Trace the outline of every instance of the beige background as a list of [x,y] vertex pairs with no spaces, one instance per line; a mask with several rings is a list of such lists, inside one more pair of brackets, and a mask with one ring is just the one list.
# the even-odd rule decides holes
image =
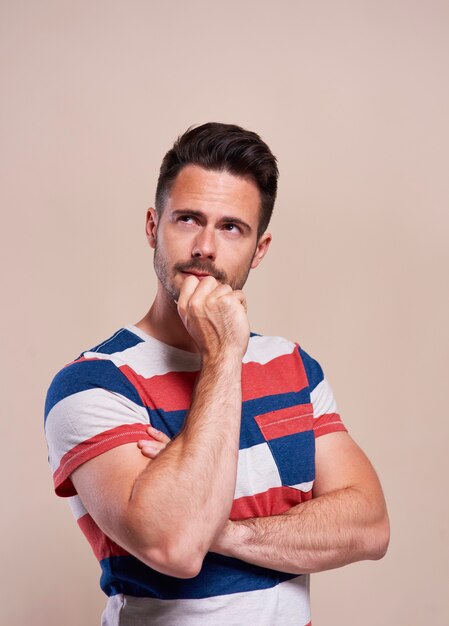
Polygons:
[[2,0],[0,22],[1,73],[2,269],[2,464],[2,623],[11,626],[96,626],[105,600],[98,586],[99,568],[64,501],[54,497],[43,432],[43,401],[51,378],[62,365],[127,323],[139,320],[156,294],[151,253],[144,235],[145,210],[152,202],[160,160],[177,134],[192,124],[212,120],[238,123],[260,133],[278,157],[281,174],[279,197],[271,224],[273,243],[261,266],[251,273],[246,289],[252,330],[266,334],[281,334],[295,340],[320,361],[331,381],[344,422],[371,458],[383,482],[391,516],[392,538],[388,556],[382,561],[356,564],[312,577],[314,626],[447,626],[449,569],[448,530],[448,303],[447,299],[448,221],[449,3],[434,1],[214,1],[163,2],[139,1]]

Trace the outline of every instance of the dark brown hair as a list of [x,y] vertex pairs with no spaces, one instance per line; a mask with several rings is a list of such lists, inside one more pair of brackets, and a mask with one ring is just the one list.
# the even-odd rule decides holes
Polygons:
[[272,214],[277,190],[278,169],[276,159],[264,141],[255,133],[235,125],[211,122],[199,126],[190,128],[176,140],[172,148],[168,151],[163,159],[157,184],[155,205],[157,213],[161,214],[172,185],[181,169],[189,164],[195,164],[209,170],[226,171],[235,175],[250,178],[258,187],[261,199],[260,215],[257,238],[266,230]]

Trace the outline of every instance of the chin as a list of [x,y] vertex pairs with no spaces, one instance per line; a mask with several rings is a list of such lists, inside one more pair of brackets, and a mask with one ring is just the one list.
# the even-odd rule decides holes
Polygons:
[[177,304],[180,294],[180,289],[172,285],[170,285],[166,290],[170,299],[174,301]]

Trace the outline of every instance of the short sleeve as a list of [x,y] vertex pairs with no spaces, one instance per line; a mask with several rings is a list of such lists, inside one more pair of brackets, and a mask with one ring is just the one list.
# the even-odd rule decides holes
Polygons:
[[306,352],[298,345],[298,350],[304,366],[307,376],[311,403],[313,408],[313,428],[315,437],[338,431],[348,431],[341,419],[331,387],[319,363]]
[[58,372],[52,381],[46,394],[45,409],[45,432],[56,494],[64,497],[77,495],[70,478],[71,473],[83,463],[117,446],[127,443],[136,442],[140,439],[148,436],[145,430],[149,423],[149,415],[136,389],[115,364],[105,359],[82,359],[67,365]]

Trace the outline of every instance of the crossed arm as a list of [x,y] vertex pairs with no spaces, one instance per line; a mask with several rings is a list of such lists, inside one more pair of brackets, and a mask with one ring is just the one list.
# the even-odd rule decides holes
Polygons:
[[[313,492],[313,499],[293,507],[283,514],[268,517],[254,518],[238,521],[227,521],[221,533],[209,549],[214,552],[239,559],[256,565],[290,573],[311,573],[339,567],[362,559],[381,559],[387,550],[389,539],[389,522],[382,489],[374,469],[365,454],[346,432],[337,432],[318,437],[316,441],[316,476]],[[161,443],[158,447],[162,450],[165,444]],[[159,454],[156,448],[154,456]],[[166,438],[162,435],[161,442]]]
[[[159,463],[144,457],[134,443],[121,446],[90,460],[72,474],[75,485],[85,506],[105,533],[141,560],[161,572],[181,578],[193,577],[199,572],[205,554],[209,551],[236,558],[256,565],[290,573],[309,573],[335,568],[363,559],[379,559],[385,554],[389,540],[389,525],[385,502],[378,478],[368,458],[347,433],[337,432],[318,437],[316,441],[316,476],[313,493],[313,499],[293,507],[284,514],[261,518],[253,518],[234,522],[227,520],[218,523],[202,544],[199,558],[192,550],[197,529],[189,527],[188,510],[180,519],[185,522],[178,527],[171,510],[167,519],[163,515],[163,509],[157,501],[150,503],[156,519],[160,519],[183,538],[184,546],[182,551],[148,550],[143,531],[151,522],[148,511],[139,502],[137,512],[138,523],[129,521],[128,509],[139,477],[146,473],[153,462],[154,468],[171,473],[168,452],[184,455],[187,451],[181,447],[177,450],[173,445],[176,439],[165,449],[165,442],[158,451]],[[194,526],[212,526],[211,514],[205,508],[199,517],[196,509],[192,518]],[[159,534],[155,523],[153,543],[163,545],[163,536]],[[214,494],[222,500],[224,495],[218,489]],[[209,501],[212,495],[202,488]]]
[[157,571],[180,578],[189,578],[198,575],[207,552],[213,551],[259,565],[292,573],[301,573],[324,570],[367,558],[380,558],[385,552],[388,542],[388,520],[382,491],[374,470],[366,457],[346,432],[323,435],[316,440],[316,478],[312,500],[294,507],[282,515],[234,522],[229,521],[235,490],[238,458],[242,399],[242,360],[250,337],[244,293],[208,276],[201,281],[189,275],[183,283],[178,301],[178,312],[186,329],[197,345],[202,356],[202,364],[193,393],[190,407],[181,432],[150,460],[133,443],[119,446],[85,462],[72,472],[71,479],[86,509],[103,532],[120,546]]

